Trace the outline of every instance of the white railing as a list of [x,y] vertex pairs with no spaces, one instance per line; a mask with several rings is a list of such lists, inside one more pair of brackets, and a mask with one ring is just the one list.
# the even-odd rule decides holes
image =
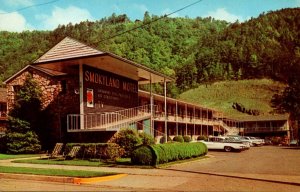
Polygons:
[[219,125],[223,127],[227,132],[227,133],[224,134],[226,135],[238,135],[240,130],[238,129],[240,128],[228,126],[224,121],[220,120],[219,120],[214,121],[218,123],[216,124]]
[[[112,130],[117,130],[123,127],[130,127],[135,122],[146,118],[151,116],[151,105],[146,105],[142,106],[111,112],[101,113],[79,114],[69,114],[67,117],[67,128],[69,132],[76,131],[81,131],[83,130],[88,131],[88,130],[92,131],[96,129],[105,131]],[[81,121],[83,121],[83,127],[81,127]],[[153,106],[153,111],[155,110],[155,106]]]
[[261,132],[277,132],[284,131],[288,131],[288,128],[284,126],[282,127],[263,127],[249,128],[245,128],[244,131],[248,133]]

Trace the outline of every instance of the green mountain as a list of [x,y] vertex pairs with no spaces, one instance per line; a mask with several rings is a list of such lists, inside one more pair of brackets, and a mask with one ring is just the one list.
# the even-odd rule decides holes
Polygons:
[[[0,83],[20,69],[31,63],[67,35],[101,50],[112,52],[120,56],[145,65],[175,78],[177,83],[169,85],[169,91],[173,96],[181,92],[202,84],[225,80],[231,80],[255,78],[270,78],[285,81],[291,65],[300,58],[300,8],[281,10],[262,14],[257,18],[253,18],[243,23],[236,22],[232,24],[210,18],[162,18],[150,14],[146,12],[142,21],[132,21],[125,15],[115,15],[93,22],[85,21],[75,25],[71,24],[58,26],[54,31],[27,31],[20,33],[0,32]],[[158,85],[157,92],[161,91]],[[126,29],[131,31],[123,33]]]
[[[219,111],[223,111],[225,116],[238,119],[245,118],[254,118],[257,116],[269,116],[274,114],[274,110],[271,106],[271,100],[274,94],[280,93],[284,90],[285,84],[268,79],[253,79],[251,80],[227,81],[223,81],[217,82],[207,85],[202,85],[197,88],[189,90],[181,94],[179,98],[186,101],[199,104],[199,105],[215,109]],[[243,112],[234,108],[234,104],[236,103],[245,108],[245,111]],[[258,112],[256,113],[249,114],[250,110]]]

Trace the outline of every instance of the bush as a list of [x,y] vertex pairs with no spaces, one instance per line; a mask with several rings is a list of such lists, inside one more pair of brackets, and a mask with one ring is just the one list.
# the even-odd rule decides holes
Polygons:
[[139,133],[139,137],[141,138],[143,146],[144,145],[150,145],[155,144],[155,140],[153,136],[144,132],[140,132],[142,133]]
[[138,146],[142,144],[142,140],[136,130],[132,129],[128,128],[130,129],[121,129],[116,135],[110,142],[112,143],[116,143],[122,148],[125,150],[124,155],[124,157],[130,157],[133,150]]
[[[160,139],[160,143],[166,143],[165,140],[165,135]],[[170,136],[167,136],[167,142],[173,141],[172,140]]]
[[191,158],[201,156],[207,154],[207,149],[206,145],[200,142],[198,143],[170,143],[147,146],[145,146],[137,149],[131,154],[135,154],[132,157],[132,162],[136,164],[145,164],[149,165],[150,164],[155,165],[183,159]]
[[200,140],[207,140],[207,136],[203,135],[201,135],[197,137],[198,142]]
[[106,159],[115,160],[120,157],[124,154],[124,149],[119,146],[118,144],[114,143],[67,143],[65,149],[65,154],[66,154],[71,150],[73,146],[79,146],[81,147],[77,155],[78,158],[95,158]]
[[173,142],[174,141],[178,142],[183,143],[184,141],[183,137],[180,135],[176,136],[173,138]]
[[191,137],[187,135],[183,136],[184,143],[185,142],[190,142],[191,141]]
[[131,162],[134,164],[141,165],[150,165],[154,164],[153,153],[151,149],[151,147],[147,146],[142,146],[133,151],[131,158]]
[[6,141],[7,153],[16,154],[18,154],[39,153],[41,149],[41,147],[39,139],[37,135],[34,131],[30,130],[30,123],[26,121],[16,118],[9,118],[9,124],[6,136]]

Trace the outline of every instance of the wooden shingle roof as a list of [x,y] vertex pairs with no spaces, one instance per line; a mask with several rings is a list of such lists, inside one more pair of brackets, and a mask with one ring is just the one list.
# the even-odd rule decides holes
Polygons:
[[5,79],[4,84],[6,84],[16,77],[23,73],[25,71],[31,68],[39,71],[48,75],[53,76],[62,76],[67,74],[59,71],[54,70],[41,67],[38,66],[28,65],[22,69],[6,80]]
[[89,56],[100,55],[104,53],[100,51],[78,41],[69,37],[65,37],[65,38],[47,52],[33,63],[41,63],[59,60],[61,60],[73,58],[77,58]]

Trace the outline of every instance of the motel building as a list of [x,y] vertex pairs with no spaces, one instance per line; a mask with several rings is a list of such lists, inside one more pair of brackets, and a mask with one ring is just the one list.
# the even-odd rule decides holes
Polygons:
[[[12,109],[16,91],[24,82],[29,73],[40,86],[42,91],[42,108],[46,113],[43,128],[48,137],[49,148],[56,142],[106,142],[118,131],[123,128],[131,128],[148,133],[154,136],[159,143],[165,135],[172,138],[177,135],[190,135],[194,141],[200,135],[231,135],[244,134],[244,122],[226,118],[218,111],[190,103],[166,97],[166,84],[174,79],[142,65],[107,52],[102,52],[76,40],[66,37],[33,63],[22,69],[5,81],[7,92],[7,110]],[[151,85],[155,83],[161,83],[164,87],[164,95],[152,94]],[[150,92],[139,90],[139,85],[150,84]]]

